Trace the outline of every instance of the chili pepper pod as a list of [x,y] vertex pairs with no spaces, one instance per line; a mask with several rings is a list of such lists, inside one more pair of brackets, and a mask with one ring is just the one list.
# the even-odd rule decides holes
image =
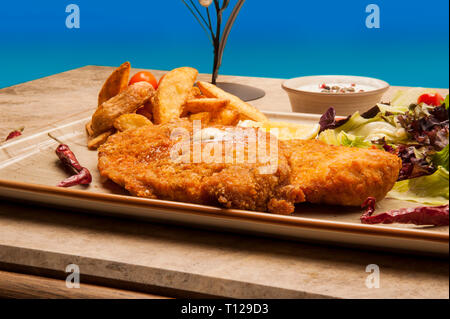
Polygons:
[[57,148],[56,150],[56,154],[63,164],[71,168],[78,173],[82,170],[82,166],[79,163],[75,155],[74,154],[66,144],[60,144]]
[[92,177],[88,169],[86,168],[82,168],[80,172],[77,174],[71,176],[60,182],[57,186],[60,187],[70,187],[76,185],[87,185],[91,183],[92,181]]
[[6,138],[5,141],[7,141],[16,137],[21,136],[24,129],[24,127],[22,127],[18,129],[10,132]]
[[57,156],[60,160],[65,166],[69,167],[77,173],[69,177],[57,184],[58,187],[70,187],[76,185],[89,185],[92,181],[92,177],[88,169],[81,166],[77,159],[75,155],[70,149],[68,145],[64,144],[59,144],[55,151]]

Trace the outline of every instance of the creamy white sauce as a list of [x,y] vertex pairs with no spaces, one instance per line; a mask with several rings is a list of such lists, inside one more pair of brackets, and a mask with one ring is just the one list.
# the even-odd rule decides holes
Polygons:
[[[355,86],[352,86],[351,83],[333,82],[335,83],[324,83],[328,86],[331,87],[335,86],[344,87],[352,87],[355,89],[355,94],[361,90],[366,91],[371,91],[376,89],[376,87],[368,85],[360,84],[356,84],[355,82]],[[298,89],[303,91],[316,92],[322,92],[323,88],[321,88],[321,84],[309,84],[307,85],[303,85],[297,88]],[[354,93],[354,92],[346,92],[342,94]],[[335,92],[329,92],[332,93],[337,93]]]

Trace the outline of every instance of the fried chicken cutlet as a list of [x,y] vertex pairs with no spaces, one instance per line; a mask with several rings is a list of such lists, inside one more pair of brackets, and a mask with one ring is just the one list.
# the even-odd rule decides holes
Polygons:
[[383,150],[373,149],[366,149],[329,145],[317,140],[291,140],[282,142],[284,151],[288,159],[291,170],[291,183],[300,187],[305,194],[307,202],[349,206],[359,206],[369,197],[374,197],[378,200],[382,200],[392,188],[397,179],[402,164],[400,158]]
[[[179,119],[165,124],[132,129],[111,136],[105,144],[100,147],[98,167],[101,175],[109,178],[136,196],[219,206],[223,207],[286,214],[294,212],[294,204],[306,201],[314,203],[322,203],[353,206],[362,204],[367,197],[383,198],[397,180],[401,162],[396,156],[380,150],[364,149],[328,145],[316,140],[275,141],[278,146],[276,154],[272,154],[269,149],[269,137],[275,138],[268,133],[264,136],[266,153],[276,157],[276,169],[269,172],[261,172],[261,168],[267,168],[267,163],[249,161],[249,154],[254,151],[251,147],[250,138],[233,133],[231,160],[207,161],[195,161],[193,140],[197,139],[191,121]],[[219,144],[224,147],[217,153],[226,158],[225,140],[204,140],[200,143],[202,153],[210,153],[212,148]],[[178,152],[189,149],[188,156],[183,159],[174,160],[173,153],[174,148]],[[216,126],[211,128],[225,132],[228,127]],[[176,139],[172,133],[177,130],[181,132]],[[236,161],[243,156],[248,161]]]
[[[253,162],[248,155],[253,152],[250,138],[234,133],[233,138],[216,141],[207,139],[195,146],[193,142],[195,138],[192,122],[184,119],[178,119],[162,125],[141,127],[113,135],[100,148],[98,166],[101,175],[109,178],[116,183],[126,188],[131,194],[143,197],[187,202],[233,208],[287,214],[294,212],[294,203],[305,201],[300,187],[290,185],[290,169],[287,159],[282,152],[271,153],[269,149],[271,145],[269,140],[270,134],[263,132],[264,136],[266,153],[276,157],[265,163],[259,161]],[[213,147],[219,144],[224,147],[216,153],[224,156],[215,161],[205,160],[198,161],[195,157],[194,147],[201,147],[201,156],[211,154]],[[274,170],[270,172],[264,171],[272,160],[276,161]],[[223,132],[227,128],[218,126],[213,128]],[[253,133],[257,130],[252,128]]]

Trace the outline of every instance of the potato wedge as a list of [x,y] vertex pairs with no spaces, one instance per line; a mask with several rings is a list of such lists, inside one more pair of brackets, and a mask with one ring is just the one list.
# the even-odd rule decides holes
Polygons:
[[94,133],[91,126],[92,125],[92,121],[90,120],[87,124],[86,122],[85,129],[86,127],[86,131],[89,137],[95,136],[94,135]]
[[113,129],[108,131],[104,132],[99,135],[95,137],[90,139],[88,142],[88,147],[90,150],[94,150],[96,149],[104,143],[105,143],[108,137],[114,133]]
[[118,131],[122,132],[126,130],[140,127],[153,125],[153,123],[146,117],[142,115],[131,113],[133,114],[124,114],[118,117],[114,122],[114,126]]
[[196,120],[200,120],[202,125],[208,125],[211,119],[211,113],[209,112],[201,112],[193,114],[192,113],[189,117],[189,120],[192,121]]
[[141,107],[150,99],[154,92],[152,85],[146,82],[137,82],[107,101],[100,106],[92,116],[92,124],[91,126],[95,136],[113,128],[114,122],[120,115],[134,112]]
[[189,93],[188,92],[187,100],[195,99],[200,98],[206,97],[204,96],[203,96],[199,88],[197,87],[192,87]]
[[99,93],[98,98],[98,106],[105,102],[127,88],[128,82],[131,66],[129,62],[127,61],[114,70],[104,83]]
[[211,98],[219,98],[226,99],[230,100],[229,107],[236,110],[240,114],[242,119],[248,119],[259,122],[264,122],[268,121],[267,117],[261,112],[256,108],[249,104],[243,101],[237,97],[231,94],[226,92],[214,85],[206,82],[198,81],[197,85],[205,96]]
[[[145,116],[147,119],[152,120],[153,116],[151,110],[151,105],[148,101],[147,103],[145,103],[143,107],[139,108],[136,112],[136,114],[139,114]],[[149,107],[147,106],[150,105]]]
[[214,98],[196,98],[198,99],[193,99],[186,101],[183,108],[182,117],[190,113],[209,112],[217,112],[221,109],[225,107],[230,101],[226,99]]
[[237,125],[241,118],[239,112],[229,106],[228,106],[213,114],[211,119],[210,122],[214,124],[228,125],[233,126]]
[[188,67],[181,67],[168,72],[161,82],[152,100],[153,106],[153,115],[155,124],[159,124],[167,122],[175,118],[179,118],[182,111],[182,107],[186,100],[189,93],[194,85],[198,72],[196,69]]

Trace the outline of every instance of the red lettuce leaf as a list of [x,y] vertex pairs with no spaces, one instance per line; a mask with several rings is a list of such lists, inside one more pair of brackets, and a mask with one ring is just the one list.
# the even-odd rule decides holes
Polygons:
[[334,129],[344,124],[349,120],[351,116],[348,116],[348,117],[344,119],[340,119],[336,120],[336,113],[334,108],[330,107],[321,117],[319,121],[320,128],[319,133],[325,130],[330,129]]
[[361,222],[365,224],[383,224],[400,223],[407,224],[409,223],[417,225],[424,225],[445,226],[449,225],[449,205],[433,206],[428,206],[405,208],[395,209],[375,215],[371,215],[375,212],[375,198],[370,197],[362,204],[362,207],[367,209],[360,218]]

